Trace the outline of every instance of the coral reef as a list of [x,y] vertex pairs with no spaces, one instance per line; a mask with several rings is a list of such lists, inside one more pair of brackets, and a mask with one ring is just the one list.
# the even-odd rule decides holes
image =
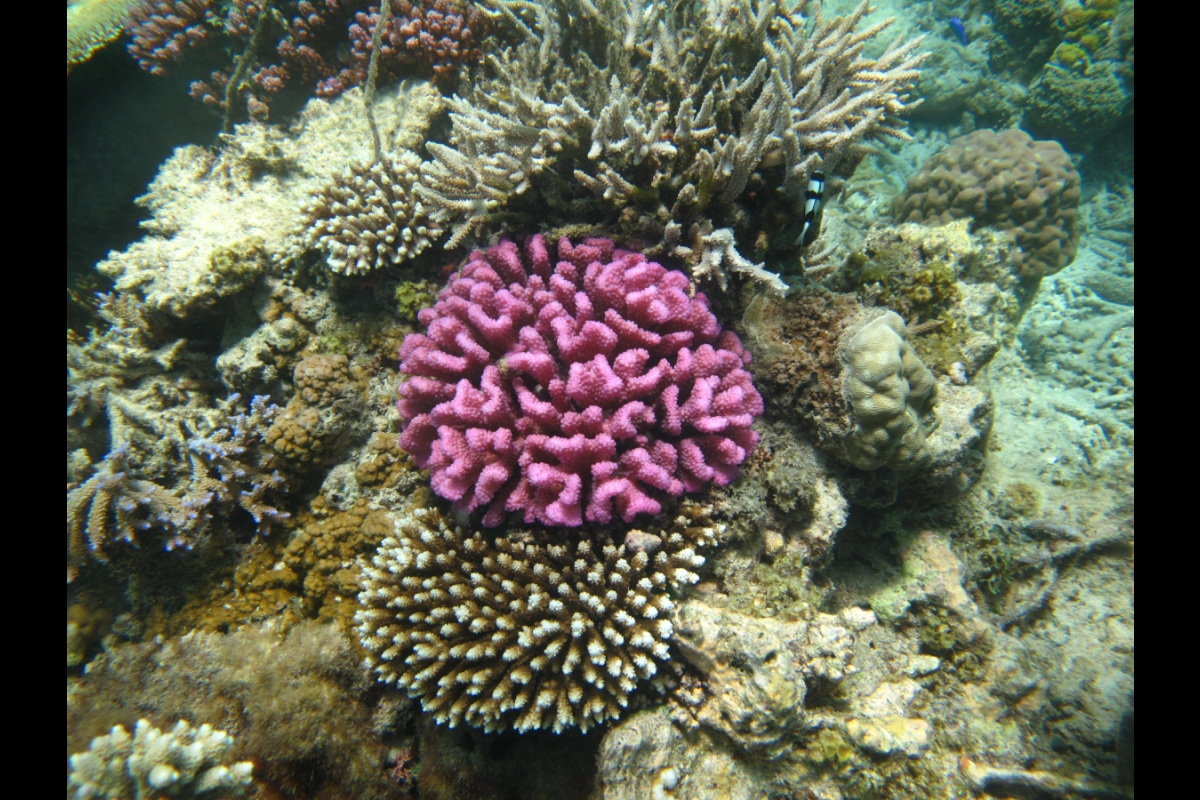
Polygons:
[[[371,164],[374,159],[372,130],[362,110],[360,91],[355,90],[333,101],[310,101],[291,133],[259,123],[240,124],[218,152],[192,145],[178,148],[162,167],[140,203],[151,211],[151,218],[142,223],[148,234],[121,253],[113,252],[96,267],[122,292],[135,292],[154,309],[185,318],[243,290],[305,252],[305,209],[320,191],[351,165]],[[378,96],[373,112],[376,125],[389,148],[405,149],[419,144],[432,116],[440,109],[440,97],[431,86],[416,84]],[[393,154],[394,163],[406,163],[404,155]]]
[[305,211],[308,245],[326,250],[328,267],[345,275],[363,274],[385,266],[397,264],[422,252],[444,232],[425,215],[414,191],[421,160],[411,152],[389,153],[369,166],[352,166],[336,176]]
[[195,797],[218,790],[226,796],[241,796],[253,782],[253,762],[245,761],[224,765],[234,741],[229,735],[206,724],[194,729],[184,720],[178,721],[169,732],[161,731],[145,719],[139,719],[132,739],[125,728],[116,725],[108,735],[93,738],[87,751],[73,755],[69,758],[68,792],[78,800],[97,798],[133,798],[149,800],[164,794]]
[[722,330],[703,293],[695,293],[687,277],[631,252],[616,250],[609,239],[588,239],[574,247],[565,237],[559,243],[556,267],[541,235],[529,238],[523,254],[511,240],[474,255],[440,295],[437,305],[420,313],[429,333],[407,336],[401,351],[401,370],[411,377],[398,389],[404,429],[400,445],[432,473],[433,489],[465,513],[484,507],[483,525],[495,527],[511,512],[523,512],[526,523],[577,526],[586,520],[607,524],[615,513],[629,523],[639,514],[658,514],[665,498],[732,481],[758,439],[750,427],[764,405],[743,365],[752,360],[734,333]]
[[933,407],[936,397],[936,380],[909,345],[907,326],[899,315],[889,311],[850,328],[839,343],[839,354],[844,366],[843,391],[855,424],[845,438],[846,455],[856,467],[869,470],[887,466],[897,469],[910,469],[918,465],[923,444],[933,420]]
[[409,691],[437,721],[453,726],[465,722],[492,731],[513,727],[518,730],[588,728],[619,715],[639,680],[654,678],[670,656],[672,592],[699,579],[693,571],[705,562],[696,550],[713,543],[716,533],[703,508],[691,506],[653,535],[628,535],[623,543],[604,533],[583,533],[562,544],[532,533],[514,532],[493,540],[452,527],[433,509],[417,509],[397,519],[396,536],[385,540],[366,573],[357,630],[381,678]]
[[1074,259],[1079,238],[1077,215],[1081,193],[1079,174],[1058,142],[1033,140],[1019,129],[996,132],[985,128],[955,140],[943,151],[931,158],[909,182],[904,192],[892,204],[896,220],[940,224],[971,217],[978,226],[993,226],[1013,237],[1014,247],[1011,253],[1014,268],[1022,277],[1036,278],[1059,271]]
[[397,797],[386,770],[387,747],[382,743],[379,728],[404,723],[384,719],[407,713],[403,707],[391,709],[381,702],[358,653],[336,626],[308,623],[293,627],[285,636],[272,624],[247,625],[233,634],[195,633],[160,643],[132,644],[112,649],[95,659],[67,696],[68,753],[85,749],[89,740],[119,724],[128,730],[136,720],[188,720],[195,730],[205,720],[218,721],[233,739],[226,758],[253,762],[253,777],[266,795],[290,797],[319,796],[338,799]]
[[[917,103],[907,96],[918,73],[918,41],[897,42],[876,59],[863,56],[864,48],[890,21],[858,29],[868,9],[865,3],[846,16],[826,21],[816,6],[811,22],[776,2],[644,5],[638,0],[610,0],[598,4],[567,1],[550,6],[502,1],[497,6],[520,43],[490,57],[470,94],[452,99],[449,145],[431,142],[418,191],[439,221],[454,228],[449,247],[507,215],[539,214],[537,203],[571,212],[561,223],[579,224],[588,208],[590,217],[617,220],[631,235],[700,261],[705,246],[684,247],[683,236],[700,239],[702,223],[734,230],[745,253],[764,227],[789,251],[800,229],[784,231],[787,215],[798,216],[810,172],[823,166],[826,171],[857,162],[861,142],[903,134],[900,117]],[[749,194],[757,194],[756,210],[758,222],[737,203]]]

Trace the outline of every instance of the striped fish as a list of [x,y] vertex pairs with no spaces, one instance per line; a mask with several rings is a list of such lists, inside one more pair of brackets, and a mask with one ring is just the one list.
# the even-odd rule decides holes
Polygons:
[[815,170],[810,176],[805,193],[805,204],[803,229],[796,243],[807,248],[819,237],[823,210],[823,200],[825,185],[825,177],[823,171]]

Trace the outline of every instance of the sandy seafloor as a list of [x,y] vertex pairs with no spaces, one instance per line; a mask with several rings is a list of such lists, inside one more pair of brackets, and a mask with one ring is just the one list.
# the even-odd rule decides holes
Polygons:
[[[469,252],[435,241],[417,257],[359,275],[337,275],[305,228],[304,206],[347,165],[371,163],[372,146],[359,88],[327,101],[298,82],[275,99],[268,125],[232,115],[233,132],[219,136],[223,116],[188,97],[188,82],[232,58],[219,48],[153,77],[136,66],[124,35],[68,71],[68,651],[67,710],[68,797],[523,798],[1122,798],[1134,796],[1133,0],[882,0],[859,27],[892,15],[898,22],[864,51],[876,57],[892,37],[926,36],[907,142],[886,138],[828,182],[819,244],[758,257],[792,286],[786,301],[743,274],[695,279],[723,326],[742,337],[766,408],[753,424],[761,439],[733,484],[709,487],[659,516],[595,530],[632,549],[629,530],[658,534],[710,526],[694,580],[671,585],[669,653],[603,725],[523,732],[439,724],[426,701],[377,680],[378,656],[354,619],[376,550],[412,522],[415,508],[481,535],[575,542],[579,534],[509,522],[497,532],[430,492],[430,476],[399,448],[398,349]],[[1058,147],[1076,175],[1075,257],[1039,279],[1015,275],[1013,232],[1001,223],[899,224],[891,208],[921,167],[966,134],[1017,127]],[[937,387],[913,459],[866,470],[852,464],[839,437],[855,410],[840,392],[849,370],[837,337],[889,309],[908,316],[907,344]],[[389,145],[419,162],[450,135],[447,108],[412,65],[406,83],[380,81],[374,116]],[[621,210],[568,227],[560,204],[538,211],[542,179],[464,241],[534,233],[529,220],[635,247]],[[773,173],[764,165],[721,220],[791,241],[803,212],[782,220],[760,197]],[[660,256],[667,268],[695,268],[698,250]],[[841,0],[825,4],[827,17],[855,8]],[[468,78],[441,91],[469,95]]]

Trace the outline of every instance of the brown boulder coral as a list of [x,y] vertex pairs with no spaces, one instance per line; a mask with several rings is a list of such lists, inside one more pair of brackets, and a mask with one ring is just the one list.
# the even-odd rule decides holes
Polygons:
[[930,158],[908,182],[905,191],[892,202],[896,221],[943,225],[958,219],[972,218],[976,226],[992,226],[1008,234],[1016,246],[1010,252],[1013,269],[1023,278],[1036,278],[1057,272],[1074,261],[1079,239],[1077,215],[1081,195],[1079,175],[1061,145],[1053,141],[1036,141],[1023,131],[1012,129],[999,132],[984,128],[955,140],[944,150]]

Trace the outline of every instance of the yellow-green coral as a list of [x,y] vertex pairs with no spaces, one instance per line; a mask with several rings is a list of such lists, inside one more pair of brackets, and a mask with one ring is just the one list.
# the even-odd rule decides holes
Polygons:
[[141,4],[141,0],[70,0],[67,5],[67,70],[89,59],[93,53],[120,36],[125,24]]
[[423,280],[419,281],[406,281],[399,284],[396,288],[394,294],[398,316],[404,321],[415,322],[418,314],[422,309],[432,306],[436,300],[439,287],[428,281]]

